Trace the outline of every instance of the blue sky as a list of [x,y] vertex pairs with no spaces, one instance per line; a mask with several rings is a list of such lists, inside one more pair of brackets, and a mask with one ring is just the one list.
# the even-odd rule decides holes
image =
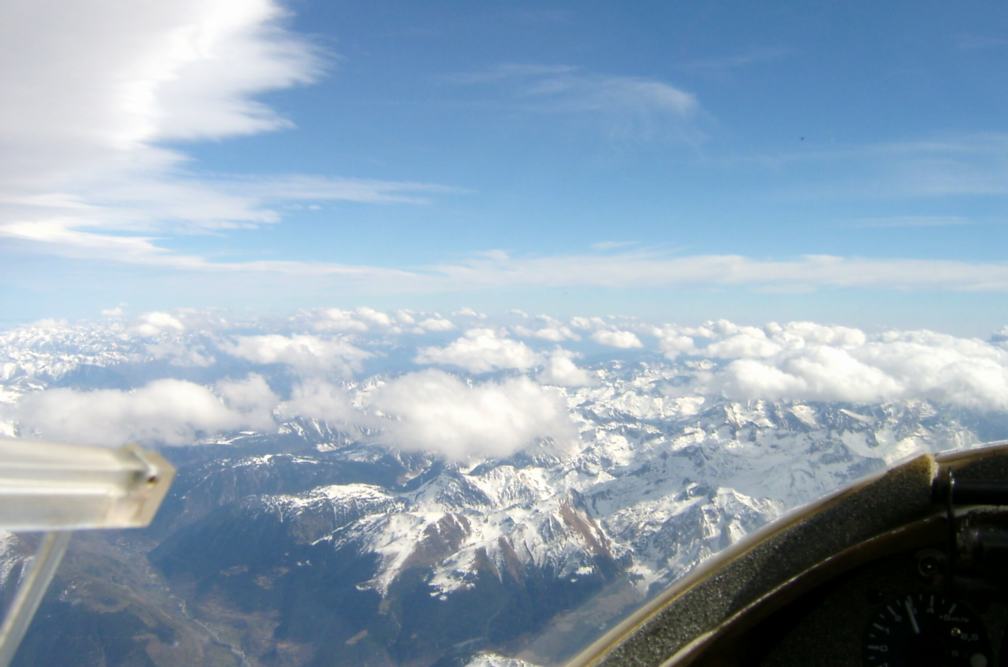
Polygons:
[[276,3],[258,0],[115,8],[98,4],[54,17],[29,3],[8,5],[0,33],[17,53],[0,67],[12,104],[0,114],[0,148],[10,160],[0,173],[0,301],[6,324],[43,317],[86,317],[122,302],[130,309],[215,306],[269,313],[314,306],[524,309],[562,314],[626,313],[664,321],[812,319],[868,327],[922,327],[984,336],[1006,324],[1008,159],[1008,9],[993,3],[759,3],[569,3]]

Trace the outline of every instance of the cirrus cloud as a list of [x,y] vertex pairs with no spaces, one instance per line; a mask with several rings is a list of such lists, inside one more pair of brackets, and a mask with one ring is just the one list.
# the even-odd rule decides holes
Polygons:
[[215,262],[170,250],[162,239],[180,234],[219,232],[280,222],[282,206],[304,202],[352,202],[364,204],[419,204],[448,189],[430,184],[303,174],[255,175],[200,175],[179,141],[219,139],[290,128],[294,124],[258,99],[262,93],[317,82],[333,61],[308,39],[288,29],[288,12],[278,0],[182,0],[164,3],[118,3],[105,0],[53,10],[48,5],[22,0],[13,0],[0,23],[0,42],[6,47],[0,70],[5,93],[0,115],[0,234],[9,249],[194,271],[239,270],[276,272],[292,269],[284,262]]

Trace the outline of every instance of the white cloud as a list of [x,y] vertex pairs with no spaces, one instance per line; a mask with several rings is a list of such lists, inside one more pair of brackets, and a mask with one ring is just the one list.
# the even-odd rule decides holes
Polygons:
[[415,324],[415,320],[414,313],[407,309],[401,309],[396,311],[395,316],[396,319],[399,323],[409,325]]
[[980,340],[961,338],[924,331],[912,332],[888,332],[867,343],[855,352],[859,358],[900,380],[912,394],[941,402],[982,409],[1008,409],[1008,351]]
[[322,310],[317,316],[314,326],[315,330],[325,331],[363,332],[368,330],[368,325],[356,318],[354,314],[350,311],[334,308]]
[[420,349],[416,357],[416,362],[422,364],[434,364],[455,366],[473,373],[482,373],[502,369],[527,369],[539,364],[539,356],[525,344],[500,335],[494,329],[472,329],[445,347],[428,347]]
[[[655,287],[740,287],[781,290],[812,290],[824,288],[987,292],[1008,293],[1008,263],[993,261],[847,257],[823,255],[761,259],[735,255],[693,255],[671,256],[653,252],[633,252],[514,257],[501,253],[481,253],[467,259],[407,269],[296,260],[211,261],[203,257],[171,252],[158,245],[154,234],[132,235],[112,234],[81,227],[80,214],[55,211],[45,217],[6,216],[0,200],[0,236],[7,236],[11,250],[25,243],[58,255],[167,268],[186,272],[260,274],[298,278],[310,276],[320,296],[335,288],[363,287],[376,293],[468,293],[505,288],[573,288],[637,289]],[[271,214],[261,216],[257,213],[241,218],[244,224],[264,224],[279,219]],[[102,208],[93,215],[105,222],[115,217]],[[194,201],[188,193],[174,193],[169,200]]]
[[168,361],[171,365],[183,367],[210,367],[216,364],[216,358],[203,345],[190,340],[182,340],[173,339],[169,340],[158,340],[147,344],[144,349],[152,358]]
[[319,61],[310,46],[281,29],[282,11],[276,3],[262,0],[242,3],[184,0],[150,5],[101,2],[54,11],[30,1],[16,2],[18,9],[6,12],[0,35],[11,51],[0,65],[8,101],[0,112],[0,130],[4,144],[19,149],[11,154],[6,168],[28,181],[48,177],[52,168],[83,168],[93,159],[100,165],[119,156],[109,152],[141,150],[155,140],[204,138],[255,133],[284,126],[289,123],[252,98],[257,92],[310,82],[319,72]]
[[545,384],[567,387],[578,387],[594,384],[592,375],[574,363],[572,353],[566,350],[558,349],[551,354],[544,368],[537,376],[538,381]]
[[679,354],[689,354],[695,351],[694,339],[681,330],[681,328],[672,326],[666,326],[664,327],[657,327],[653,330],[653,334],[658,338],[660,348],[663,354],[672,359],[676,358]]
[[121,304],[111,308],[102,309],[100,314],[104,317],[111,319],[121,319],[124,314],[124,309]]
[[415,314],[407,310],[399,310],[391,314],[369,307],[360,307],[353,310],[331,308],[309,311],[302,313],[316,331],[331,331],[351,333],[380,332],[391,334],[397,334],[402,333],[403,325],[411,325],[415,323]]
[[[444,279],[453,286],[464,285],[471,289],[529,286],[627,288],[686,286],[745,286],[769,288],[814,289],[823,287],[905,289],[933,289],[943,291],[1008,291],[1008,264],[1001,262],[978,262],[932,259],[868,258],[815,255],[767,260],[735,255],[696,255],[674,256],[653,252],[626,252],[613,254],[594,254],[521,257],[479,255],[464,261],[434,266],[432,288]],[[595,328],[588,323],[598,318],[573,318],[572,327]]]
[[452,315],[456,317],[463,317],[483,320],[487,318],[485,314],[478,312],[471,308],[467,307],[464,307],[453,312]]
[[576,317],[571,318],[571,326],[578,329],[589,331],[603,328],[607,326],[605,320],[596,316],[590,317],[574,316]]
[[441,371],[430,369],[399,377],[376,389],[367,398],[367,405],[388,418],[381,421],[383,441],[405,450],[434,452],[455,460],[486,456],[497,457],[508,456],[545,438],[551,438],[562,448],[577,437],[561,393],[544,388],[524,377],[507,379],[503,381],[470,384]]
[[283,364],[291,367],[301,374],[308,376],[319,374],[334,374],[342,376],[348,376],[359,370],[363,361],[372,355],[340,338],[323,338],[311,335],[297,335],[287,336],[275,334],[268,335],[238,336],[231,342],[225,342],[220,345],[221,349],[231,355],[259,364]]
[[[0,40],[7,48],[0,70],[5,92],[0,114],[0,144],[5,158],[0,167],[0,238],[59,255],[202,270],[236,267],[170,251],[157,240],[168,235],[249,227],[278,222],[280,203],[308,201],[344,201],[364,203],[418,203],[444,188],[420,183],[324,177],[306,174],[211,178],[188,171],[191,163],[177,142],[247,135],[290,127],[290,122],[256,99],[261,93],[310,83],[320,78],[326,65],[319,49],[286,28],[287,13],[276,0],[181,0],[163,3],[118,3],[105,0],[53,11],[49,6],[25,0],[15,0],[0,24]],[[250,264],[246,269],[274,271],[282,264]]]
[[723,394],[736,399],[747,400],[759,398],[773,399],[788,398],[803,398],[802,393],[806,388],[806,384],[801,380],[769,364],[754,360],[744,359],[731,362],[727,368],[712,379],[704,389],[704,391],[720,390]]
[[[6,11],[0,38],[10,49],[0,68],[7,101],[0,110],[0,140],[7,156],[0,181],[20,195],[7,191],[6,203],[18,202],[36,207],[86,212],[133,180],[127,173],[164,174],[181,160],[180,156],[155,146],[159,140],[213,138],[261,132],[289,124],[252,97],[259,92],[312,81],[320,73],[320,62],[312,47],[281,28],[283,12],[276,3],[266,0],[242,3],[186,0],[154,4],[100,2],[54,12],[39,3],[19,2],[17,11]],[[85,183],[104,182],[110,189],[80,200],[66,188]]]
[[394,322],[388,314],[368,307],[362,307],[355,310],[358,317],[362,320],[372,325],[382,328],[387,328],[393,326]]
[[767,333],[787,347],[801,346],[810,343],[833,345],[845,348],[863,346],[867,339],[864,332],[855,328],[831,325],[825,325],[804,321],[799,321],[783,324],[771,323],[766,326]]
[[387,182],[347,185],[346,180],[330,179],[328,192],[317,189],[291,190],[276,187],[264,179],[234,185],[191,176],[184,180],[173,172],[169,175],[134,173],[109,178],[113,183],[90,183],[78,187],[89,194],[71,197],[56,205],[45,199],[21,199],[18,203],[0,194],[0,237],[6,237],[13,248],[14,243],[61,256],[104,260],[119,263],[153,265],[188,271],[310,274],[361,278],[392,277],[402,281],[412,274],[391,269],[304,261],[212,261],[204,257],[179,253],[158,244],[159,237],[188,233],[218,232],[281,222],[278,205],[291,200],[280,196],[270,197],[270,192],[311,194],[316,198],[371,203],[420,203],[427,200],[400,193],[410,191],[423,192],[446,191],[439,187]]
[[579,341],[581,337],[576,333],[572,331],[569,327],[563,326],[559,326],[557,327],[547,327],[536,332],[537,337],[544,338],[548,340],[553,340],[558,337],[570,341]]
[[[168,335],[132,340],[117,321],[74,325],[53,320],[0,333],[6,356],[0,360],[0,378],[57,377],[81,363],[112,364],[145,359],[137,350],[182,366],[202,366],[207,377],[226,373],[229,362],[214,359],[228,353],[259,365],[284,364],[284,379],[292,382],[291,394],[282,404],[260,376],[205,386],[179,380],[158,380],[130,391],[50,389],[18,399],[21,389],[6,394],[8,407],[24,435],[116,444],[129,439],[180,444],[228,430],[272,428],[272,409],[285,417],[306,416],[371,433],[380,428],[389,443],[409,449],[423,449],[457,458],[514,451],[516,446],[564,431],[555,400],[560,400],[562,387],[590,386],[601,380],[576,364],[577,354],[561,348],[542,353],[506,336],[503,329],[473,328],[446,346],[419,349],[417,362],[453,365],[474,374],[503,369],[521,370],[526,377],[483,383],[432,370],[400,376],[383,385],[377,377],[356,388],[338,381],[358,370],[371,353],[345,338],[298,334],[234,335],[267,322],[231,324],[213,313],[180,311],[146,313],[140,321]],[[723,396],[736,400],[770,399],[879,404],[890,401],[923,400],[980,411],[1008,411],[1008,352],[1003,331],[986,341],[925,331],[887,331],[870,334],[855,328],[807,322],[773,323],[758,328],[722,320],[691,326],[669,325],[634,330],[648,333],[670,360],[687,353],[690,359],[668,364],[676,375],[675,394],[705,397]],[[585,332],[612,333],[621,320],[596,318],[582,322]],[[376,327],[370,331],[379,341],[389,330]],[[446,429],[459,432],[438,445]],[[354,340],[366,346],[368,337],[357,333]],[[543,429],[529,424],[545,418]],[[409,336],[396,344],[409,345]]]
[[517,335],[528,338],[535,338],[558,343],[566,341],[575,341],[580,340],[580,336],[562,322],[548,315],[539,315],[536,319],[540,322],[537,326],[530,326],[518,325],[511,328]]
[[827,347],[817,347],[777,360],[777,366],[750,359],[740,359],[729,364],[713,385],[732,398],[797,399],[862,403],[880,402],[902,397],[904,388],[899,382],[878,369],[858,361],[846,351]]
[[16,405],[15,414],[21,435],[49,438],[61,441],[113,446],[129,442],[181,445],[195,443],[198,439],[223,431],[246,429],[267,430],[273,426],[272,410],[278,400],[260,376],[251,375],[244,380],[219,382],[215,391],[196,383],[171,379],[157,380],[133,391],[105,390],[83,391],[65,388],[50,389],[27,395]]
[[867,339],[863,331],[849,327],[833,326],[801,321],[782,324],[771,322],[764,327],[742,326],[726,320],[708,321],[700,326],[666,325],[652,329],[663,353],[671,359],[683,353],[723,359],[772,357],[786,350],[800,349],[812,345],[829,345],[846,349],[864,345]]
[[562,342],[567,340],[576,341],[581,338],[567,327],[563,326],[548,326],[539,329],[532,332],[531,336],[541,339],[553,342]]
[[526,338],[534,338],[558,343],[566,341],[575,341],[580,340],[580,336],[573,332],[570,328],[558,323],[554,324],[549,324],[540,328],[530,328],[523,325],[514,325],[511,328],[515,335]]
[[763,330],[755,327],[741,327],[738,332],[720,340],[711,343],[702,350],[705,355],[717,358],[759,358],[772,356],[781,351],[781,346],[769,340]]
[[[182,0],[149,4],[100,1],[53,10],[44,3],[13,0],[0,25],[0,41],[6,48],[0,71],[5,95],[0,110],[0,230],[6,253],[31,248],[61,255],[201,272],[217,271],[325,276],[321,290],[348,283],[400,294],[406,289],[429,292],[527,286],[548,287],[581,286],[620,288],[720,285],[802,289],[826,287],[1008,292],[1008,266],[1004,262],[847,257],[816,255],[762,259],[733,255],[683,256],[643,251],[518,257],[495,251],[413,270],[292,260],[218,261],[173,251],[160,239],[183,232],[212,232],[277,223],[283,203],[296,202],[420,203],[449,189],[429,183],[338,178],[307,174],[209,177],[196,173],[179,140],[217,139],[287,128],[291,123],[258,100],[263,93],[311,83],[322,77],[327,61],[313,44],[289,30],[283,5],[272,0]],[[455,77],[460,84],[497,86],[529,108],[589,114],[619,114],[620,118],[670,120],[692,116],[700,107],[692,93],[653,78],[591,73],[570,66],[506,65],[489,71]],[[892,173],[882,180],[875,171],[865,175],[877,189],[902,197],[1005,193],[1005,135],[979,134],[944,140],[862,147],[847,151],[849,158],[888,156],[879,169]],[[954,218],[897,218],[897,224],[943,224]],[[804,151],[779,160],[835,159],[839,156]]]
[[134,332],[141,336],[148,337],[154,337],[164,333],[177,333],[186,330],[184,325],[178,318],[168,313],[156,311],[142,314],[133,328]]
[[455,326],[450,320],[440,317],[429,317],[420,322],[418,326],[425,331],[434,332],[442,332],[454,330]]
[[230,408],[244,415],[257,415],[260,425],[253,428],[264,428],[272,424],[272,419],[266,417],[278,403],[277,397],[261,375],[249,374],[246,378],[239,380],[226,379],[215,383],[216,392]]
[[290,398],[278,406],[278,413],[285,417],[302,417],[319,419],[333,425],[354,424],[363,421],[363,413],[356,411],[352,404],[352,396],[345,388],[320,379],[310,379],[294,385]]
[[633,332],[620,330],[598,330],[593,333],[591,337],[597,343],[608,346],[617,348],[626,349],[641,348],[643,345],[639,338]]
[[[694,337],[682,335],[683,339],[706,342],[706,346],[697,346],[694,355],[735,360],[710,372],[698,375],[695,391],[721,393],[734,399],[791,399],[874,403],[906,399],[921,399],[973,409],[988,410],[1008,410],[1008,351],[994,343],[924,331],[888,332],[870,336],[857,329],[804,322],[768,325],[762,329],[720,321],[690,330]],[[665,336],[681,334],[689,329],[668,328]]]

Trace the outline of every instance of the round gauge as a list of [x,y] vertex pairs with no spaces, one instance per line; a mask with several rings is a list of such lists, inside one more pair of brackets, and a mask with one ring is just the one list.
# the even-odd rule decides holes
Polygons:
[[864,635],[864,660],[866,665],[874,667],[896,667],[928,665],[975,667],[993,666],[992,652],[981,621],[965,603],[947,599],[936,593],[915,593],[892,599],[882,604],[877,613],[869,622]]

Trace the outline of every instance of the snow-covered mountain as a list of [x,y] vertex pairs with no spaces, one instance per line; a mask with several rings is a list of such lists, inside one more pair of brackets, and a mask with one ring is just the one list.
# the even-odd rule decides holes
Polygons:
[[[742,400],[710,381],[734,359],[646,353],[588,357],[572,372],[548,352],[521,351],[561,370],[533,385],[506,370],[483,380],[473,375],[362,373],[321,384],[304,362],[305,349],[323,357],[333,350],[303,339],[292,354],[289,342],[266,341],[294,360],[277,366],[254,339],[262,383],[226,384],[197,359],[177,367],[190,384],[228,410],[205,423],[235,425],[256,401],[276,400],[267,427],[206,430],[204,425],[144,431],[137,426],[146,387],[121,391],[106,388],[135,385],[138,374],[158,374],[164,349],[199,349],[202,357],[223,357],[237,345],[217,335],[188,339],[175,329],[151,343],[122,328],[98,328],[53,336],[19,332],[2,339],[8,432],[26,430],[19,407],[43,395],[71,402],[93,398],[86,387],[100,385],[117,408],[107,414],[142,433],[197,434],[200,446],[165,449],[179,468],[178,479],[151,529],[82,540],[57,581],[20,658],[23,664],[66,657],[60,651],[83,651],[113,665],[142,658],[163,665],[183,659],[228,664],[421,664],[501,661],[505,655],[536,662],[557,662],[695,565],[785,511],[920,451],[968,447],[993,437],[1008,424],[1003,412],[912,395],[868,402],[775,397]],[[136,639],[105,646],[93,633],[111,613]],[[4,538],[0,572],[9,580],[26,548],[18,538]],[[560,425],[556,411],[532,403],[558,401],[565,426],[541,433],[522,422],[530,413]],[[450,447],[412,446],[455,435],[483,417],[492,424]],[[69,639],[58,651],[43,639],[58,622]],[[501,429],[534,436],[521,448],[511,448]],[[491,349],[501,350],[500,338],[480,330],[451,344],[491,337]],[[440,425],[457,423],[457,409],[468,410],[469,421],[440,432]],[[402,406],[406,399],[424,407],[419,417]],[[498,455],[488,455],[479,438],[494,441]],[[59,401],[40,404],[48,411],[62,409]],[[142,600],[129,592],[139,587],[149,592]],[[431,402],[430,394],[446,397],[447,405]],[[462,445],[479,454],[456,455]]]
[[[392,454],[377,445],[357,443],[317,422],[294,421],[285,425],[286,437],[247,435],[233,437],[208,460],[182,465],[180,477],[155,530],[151,559],[170,587],[183,591],[192,612],[210,618],[214,606],[271,608],[277,601],[248,595],[283,589],[303,609],[345,608],[345,598],[372,603],[324,632],[344,645],[362,632],[409,624],[395,617],[394,607],[408,603],[414,614],[429,615],[461,631],[438,641],[433,627],[420,625],[427,635],[423,649],[397,635],[398,653],[383,645],[370,648],[392,664],[415,652],[433,660],[460,642],[473,641],[471,648],[517,649],[523,638],[541,631],[555,614],[583,605],[606,587],[624,587],[621,607],[610,610],[614,618],[704,559],[795,504],[806,501],[917,449],[969,445],[977,440],[969,425],[942,416],[928,404],[882,406],[872,411],[841,406],[755,402],[747,405],[725,401],[688,414],[632,414],[614,408],[611,392],[595,390],[577,398],[586,447],[570,456],[531,452],[476,464],[448,464],[429,456]],[[329,576],[334,603],[307,600],[301,586]],[[301,653],[318,644],[318,637],[293,634]],[[526,655],[539,661],[562,658],[561,651]],[[485,621],[468,627],[458,618],[481,618]],[[574,648],[581,636],[579,628],[565,648]],[[245,651],[250,638],[239,635],[238,643]],[[626,393],[616,393],[624,405],[632,402]],[[492,610],[508,610],[494,623]],[[647,394],[639,389],[634,400],[641,403]]]
[[[635,380],[631,391],[621,379],[569,397],[581,420],[582,449],[559,457],[546,446],[502,459],[452,465],[431,457],[394,455],[375,445],[355,443],[316,422],[295,421],[284,426],[306,445],[284,453],[242,456],[243,439],[232,440],[225,455],[185,470],[166,517],[200,517],[176,529],[152,554],[170,578],[212,581],[227,571],[264,587],[291,585],[299,569],[330,568],[349,573],[341,583],[347,595],[372,596],[380,617],[409,599],[414,612],[458,626],[460,618],[474,613],[486,621],[440,646],[442,652],[462,640],[474,648],[514,649],[547,626],[551,616],[583,604],[605,589],[622,588],[621,606],[610,610],[612,620],[706,558],[784,511],[915,452],[968,446],[978,441],[973,423],[920,402],[869,407],[788,402],[665,402],[654,383]],[[364,616],[341,631],[344,642],[369,629],[374,617]],[[235,553],[207,548],[215,540],[227,545],[247,545]],[[525,654],[545,661],[563,658],[561,651]],[[565,649],[574,647],[586,629],[577,627]],[[259,563],[248,564],[248,544]],[[531,598],[523,603],[512,599],[519,592]]]

